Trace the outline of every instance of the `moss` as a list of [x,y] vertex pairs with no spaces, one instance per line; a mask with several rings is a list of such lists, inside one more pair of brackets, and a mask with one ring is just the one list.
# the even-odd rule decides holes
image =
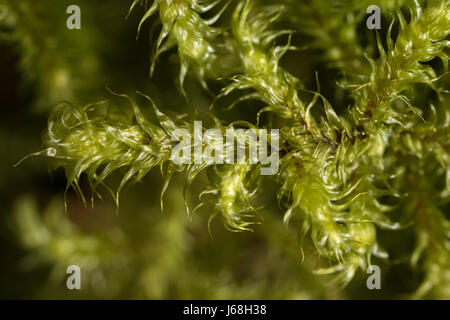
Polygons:
[[[299,221],[298,231],[302,238],[309,235],[316,252],[330,261],[330,265],[316,271],[321,274],[338,273],[335,279],[346,285],[361,270],[365,271],[373,256],[388,260],[389,248],[382,248],[378,237],[380,228],[396,232],[413,224],[417,241],[417,250],[409,253],[415,267],[424,271],[425,280],[415,293],[418,298],[431,294],[448,299],[449,223],[444,211],[450,198],[449,123],[448,93],[442,88],[448,63],[450,1],[378,1],[387,18],[392,20],[385,41],[374,31],[372,45],[363,46],[358,37],[358,24],[363,18],[359,11],[364,9],[366,2],[345,1],[336,8],[333,1],[306,2],[280,1],[269,7],[262,2],[247,0],[234,2],[229,6],[219,1],[191,1],[157,0],[151,2],[136,0],[131,7],[134,11],[140,3],[147,5],[138,33],[153,15],[159,14],[162,31],[155,42],[151,63],[152,71],[162,52],[177,48],[180,67],[178,79],[181,92],[189,98],[182,85],[191,68],[207,91],[210,83],[220,83],[223,89],[214,93],[216,103],[237,91],[243,92],[231,106],[238,104],[243,109],[249,100],[258,100],[261,106],[252,126],[262,128],[259,117],[264,111],[272,114],[277,120],[266,125],[268,129],[281,125],[281,168],[273,179],[277,184],[280,207],[284,210],[284,222]],[[173,165],[169,160],[174,144],[170,137],[178,127],[193,131],[193,119],[168,117],[153,105],[158,123],[153,125],[142,115],[139,107],[130,99],[133,113],[123,118],[117,108],[103,114],[96,114],[100,107],[93,105],[81,108],[66,105],[55,109],[49,121],[43,154],[53,158],[53,165],[66,168],[68,183],[82,194],[79,181],[82,172],[87,173],[91,187],[95,191],[114,170],[126,168],[120,183],[112,193],[118,206],[119,191],[130,181],[139,181],[156,165],[167,170],[163,194],[173,173],[186,171],[188,188],[199,172],[210,169],[209,184],[200,195],[200,207],[207,204],[202,197],[212,194],[213,216],[220,215],[226,227],[234,231],[243,231],[259,220],[254,199],[265,178],[257,176],[258,166],[251,164],[217,164]],[[343,89],[352,101],[351,106],[334,106],[320,91],[320,84],[314,89],[306,89],[307,79],[300,79],[281,66],[280,60],[289,51],[299,49],[292,44],[295,32],[278,26],[281,21],[309,36],[297,41],[322,51],[320,59],[343,74]],[[437,98],[420,102],[417,97],[426,86]],[[227,126],[213,116],[215,128],[223,131]],[[428,62],[438,59],[442,62],[441,72]],[[204,18],[207,13],[213,14],[214,18]],[[403,12],[410,10],[408,20]]]

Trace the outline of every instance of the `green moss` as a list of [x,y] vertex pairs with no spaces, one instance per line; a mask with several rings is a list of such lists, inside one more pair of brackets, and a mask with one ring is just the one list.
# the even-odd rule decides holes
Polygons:
[[[316,271],[320,274],[337,273],[335,279],[347,285],[361,269],[365,271],[373,256],[388,260],[389,248],[380,246],[379,231],[383,229],[395,232],[414,225],[418,248],[409,254],[415,268],[423,271],[425,280],[416,291],[416,297],[433,296],[448,299],[449,223],[445,213],[450,197],[450,140],[448,94],[444,89],[448,60],[450,13],[450,1],[378,1],[387,19],[392,20],[385,41],[374,31],[366,45],[361,44],[357,26],[364,18],[366,2],[345,1],[336,8],[333,1],[306,2],[280,1],[269,7],[258,1],[245,0],[226,5],[210,1],[154,0],[138,25],[141,32],[145,22],[158,13],[162,30],[154,45],[151,70],[163,52],[176,47],[180,66],[178,79],[181,92],[189,98],[190,92],[184,92],[183,83],[192,68],[203,88],[220,83],[223,89],[215,92],[215,103],[238,91],[243,92],[231,106],[238,104],[242,110],[249,100],[258,100],[260,107],[254,121],[258,127],[262,112],[272,113],[276,120],[267,124],[266,128],[282,127],[280,143],[282,154],[280,172],[272,179],[277,183],[279,204],[284,211],[284,222],[295,220],[302,239],[308,235],[317,254],[330,261],[330,265]],[[113,171],[126,167],[118,187],[111,191],[118,205],[119,192],[130,181],[140,181],[155,165],[166,169],[164,193],[172,173],[186,171],[188,188],[199,173],[209,168],[212,173],[200,198],[200,206],[213,203],[212,217],[220,215],[226,227],[233,231],[243,231],[259,220],[254,200],[264,179],[256,174],[260,167],[251,164],[227,165],[214,164],[176,165],[169,162],[174,143],[170,138],[176,128],[193,129],[193,120],[168,117],[153,105],[158,124],[148,122],[131,99],[132,111],[126,118],[117,107],[101,115],[99,106],[76,107],[65,105],[56,109],[50,119],[43,154],[53,158],[53,165],[65,167],[69,185],[82,193],[79,183],[82,172],[87,173],[93,194]],[[294,31],[278,27],[280,20],[307,37],[296,41],[321,51],[320,60],[341,72],[345,79],[342,89],[352,102],[350,106],[333,106],[317,86],[316,90],[305,88],[312,80],[298,78],[281,65],[281,59],[289,51],[299,49],[291,43],[297,36]],[[227,127],[214,117],[214,127],[223,131]],[[219,20],[203,18],[213,9]],[[147,1],[135,0],[132,9],[139,4],[150,5]],[[441,61],[440,70],[429,62]],[[212,195],[212,201],[203,201],[204,195]],[[432,93],[421,97],[421,90]],[[411,11],[408,20],[403,14]],[[284,4],[293,10],[283,10]]]

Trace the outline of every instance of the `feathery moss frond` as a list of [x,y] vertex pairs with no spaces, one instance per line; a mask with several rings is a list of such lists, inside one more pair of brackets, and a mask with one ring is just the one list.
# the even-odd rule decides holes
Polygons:
[[[162,26],[162,30],[154,46],[151,62],[151,74],[152,74],[157,60],[160,54],[176,46],[178,50],[180,62],[179,84],[184,95],[183,83],[189,68],[193,67],[203,87],[207,88],[205,80],[208,77],[221,76],[229,67],[231,61],[227,60],[227,64],[222,63],[223,53],[227,49],[217,39],[225,32],[223,28],[213,27],[213,25],[221,15],[228,5],[227,2],[214,17],[210,19],[203,19],[200,15],[210,11],[220,4],[222,0],[206,1],[190,0],[186,1],[164,0],[154,0],[142,19],[139,25],[138,32],[139,33],[144,22],[159,11],[159,15]],[[134,0],[132,5],[130,11],[139,3],[145,3],[147,8],[148,0]]]
[[[317,87],[317,92],[304,87],[304,82],[280,66],[280,60],[287,51],[295,48],[291,45],[292,31],[275,28],[272,23],[286,14],[281,5],[263,6],[257,1],[245,0],[236,2],[230,23],[230,32],[224,27],[213,27],[216,19],[206,20],[201,15],[223,2],[197,1],[154,0],[142,19],[139,28],[151,16],[158,11],[163,29],[155,44],[152,69],[160,53],[177,46],[181,67],[179,81],[182,86],[188,67],[193,67],[205,89],[207,78],[217,80],[233,75],[215,99],[223,98],[236,90],[249,90],[235,102],[257,99],[265,104],[257,116],[266,111],[276,114],[282,126],[280,141],[280,170],[274,177],[278,185],[278,199],[284,212],[284,221],[300,220],[300,233],[303,237],[308,234],[318,254],[331,261],[331,266],[317,270],[320,274],[338,272],[337,279],[346,285],[358,271],[367,269],[373,256],[387,258],[389,253],[380,247],[379,230],[397,231],[414,223],[418,243],[415,253],[411,253],[415,265],[421,265],[426,278],[416,294],[422,296],[432,291],[438,282],[448,278],[448,218],[442,213],[450,195],[448,95],[438,84],[447,70],[450,24],[450,1],[429,0],[425,2],[378,1],[395,14],[384,42],[374,30],[379,57],[374,59],[359,45],[356,32],[358,18],[349,12],[350,25],[339,29],[335,40],[332,31],[338,19],[327,21],[325,30],[305,30],[316,41],[325,41],[320,47],[332,45],[324,58],[348,74],[360,73],[358,77],[350,77],[353,102],[352,107],[336,109]],[[210,173],[210,184],[200,195],[200,206],[212,203],[214,207],[211,219],[220,214],[226,227],[233,231],[249,230],[252,224],[259,222],[252,200],[259,190],[263,178],[258,175],[260,167],[249,162],[217,164],[208,161],[188,165],[169,162],[175,143],[172,138],[180,128],[195,135],[194,122],[182,119],[173,120],[152,105],[159,124],[153,124],[145,119],[136,104],[131,99],[132,113],[105,109],[93,105],[82,108],[65,105],[58,107],[51,116],[45,141],[48,148],[40,154],[52,157],[56,166],[64,166],[69,184],[82,194],[79,182],[82,172],[86,173],[93,192],[100,186],[106,185],[105,178],[120,168],[126,169],[121,183],[113,194],[117,204],[120,190],[129,182],[141,180],[154,166],[167,167],[163,194],[173,173],[183,171],[187,176],[187,187],[201,171]],[[439,105],[435,106],[430,98],[420,102],[415,99],[414,91],[419,86],[427,86],[434,90]],[[337,17],[345,17],[344,8],[355,1],[341,2],[342,8],[336,8],[334,1],[320,1],[321,5],[332,4],[323,15],[328,16],[335,10],[342,10]],[[213,116],[214,128],[223,133],[226,129],[242,126],[243,122],[225,126]],[[438,57],[442,62],[444,71],[440,75],[428,62]],[[222,49],[232,58],[224,64],[231,67],[227,72],[221,67]],[[275,40],[282,35],[289,35],[285,45],[277,45]],[[411,17],[408,22],[400,9],[411,8]],[[302,2],[298,7],[302,12],[314,5]],[[394,37],[392,30],[397,22],[399,26],[398,35]],[[247,128],[260,129],[259,125],[246,124]],[[132,8],[147,1],[135,0]],[[359,70],[368,60],[370,68]],[[305,24],[316,26],[319,21],[309,21]],[[354,42],[357,46],[354,52],[348,52]],[[212,137],[203,146],[214,143]],[[366,2],[361,2],[357,8],[363,8]]]

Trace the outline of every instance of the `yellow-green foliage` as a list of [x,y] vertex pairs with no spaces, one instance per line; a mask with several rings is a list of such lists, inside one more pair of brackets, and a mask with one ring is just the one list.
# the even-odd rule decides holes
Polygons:
[[[177,127],[192,130],[193,122],[185,118],[172,120],[152,105],[159,124],[152,124],[144,118],[138,106],[131,100],[132,114],[116,109],[101,114],[102,106],[92,105],[82,108],[65,105],[56,109],[50,119],[45,139],[46,149],[41,153],[52,158],[52,164],[66,168],[68,183],[81,193],[79,182],[82,172],[87,173],[93,191],[106,184],[106,177],[119,168],[126,167],[120,184],[113,193],[118,205],[118,194],[127,182],[141,180],[153,167],[167,165],[164,192],[172,173],[186,171],[188,186],[202,170],[211,169],[209,184],[200,195],[200,201],[212,194],[213,216],[220,214],[227,228],[236,231],[248,230],[251,224],[265,222],[257,217],[257,205],[252,202],[265,178],[277,182],[279,204],[284,212],[284,222],[294,221],[303,240],[308,234],[317,253],[330,261],[330,265],[316,271],[321,274],[338,272],[337,279],[346,284],[361,270],[365,271],[373,256],[387,260],[391,248],[381,248],[380,230],[400,231],[414,226],[417,248],[409,253],[413,265],[423,271],[425,280],[415,293],[418,298],[431,294],[441,298],[449,298],[449,223],[446,210],[450,197],[450,114],[448,94],[444,89],[447,68],[450,26],[450,0],[410,1],[373,1],[385,10],[384,17],[391,22],[382,41],[381,32],[366,32],[371,39],[366,46],[361,45],[357,29],[364,20],[367,1],[344,1],[339,5],[334,1],[275,1],[268,6],[260,1],[247,0],[224,2],[220,1],[162,0],[148,1],[134,0],[132,13],[142,4],[147,7],[138,28],[141,32],[149,18],[158,13],[162,31],[154,44],[151,69],[162,52],[177,48],[180,66],[179,81],[184,95],[183,82],[191,66],[205,89],[209,81],[220,80],[223,89],[215,94],[214,104],[239,90],[244,91],[231,106],[245,107],[246,100],[259,100],[261,106],[254,122],[261,128],[259,118],[264,111],[275,115],[276,121],[267,123],[264,128],[280,128],[280,170],[275,177],[258,177],[259,166],[249,164],[198,164],[177,166],[169,161],[174,143],[169,139]],[[321,51],[319,58],[340,71],[339,83],[350,100],[350,105],[332,106],[333,97],[323,97],[319,87],[307,89],[305,84],[316,80],[298,78],[281,66],[281,58],[289,51],[298,49],[291,41]],[[223,132],[226,126],[214,117],[214,126]],[[278,27],[278,23],[288,24],[300,34]],[[211,10],[214,18],[204,18]],[[428,64],[431,60],[440,66]]]

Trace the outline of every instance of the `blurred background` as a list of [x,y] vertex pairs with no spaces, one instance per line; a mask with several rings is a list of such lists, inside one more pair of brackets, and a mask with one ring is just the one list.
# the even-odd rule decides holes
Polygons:
[[[276,185],[264,185],[261,211],[264,221],[251,232],[235,233],[227,231],[218,220],[212,223],[212,238],[208,232],[208,210],[200,211],[189,220],[182,199],[184,177],[179,175],[170,185],[165,198],[166,210],[161,214],[159,198],[163,180],[158,170],[153,170],[143,181],[124,190],[118,215],[113,199],[105,195],[104,200],[96,200],[93,207],[86,207],[72,189],[68,193],[68,209],[65,213],[63,200],[66,181],[63,169],[49,173],[47,159],[40,157],[31,158],[14,167],[22,157],[42,149],[41,137],[50,111],[64,100],[81,105],[113,98],[106,88],[135,97],[136,89],[150,95],[161,110],[181,113],[207,110],[212,99],[190,74],[185,84],[189,102],[178,92],[175,81],[180,70],[175,49],[160,56],[153,78],[149,77],[151,46],[151,22],[136,40],[137,28],[144,8],[133,11],[125,20],[131,1],[117,0],[100,1],[78,0],[0,0],[0,209],[0,298],[63,299],[110,299],[297,299],[404,298],[415,289],[422,279],[422,275],[411,270],[404,256],[414,245],[411,231],[402,231],[405,245],[398,244],[389,263],[383,262],[382,290],[368,290],[366,284],[367,274],[361,272],[345,289],[332,282],[333,276],[316,276],[312,271],[328,263],[320,259],[305,238],[301,243],[295,225],[285,226],[275,196]],[[346,105],[347,97],[335,87],[336,70],[319,59],[316,50],[289,53],[283,60],[283,65],[295,75],[305,79],[305,87],[314,88],[316,70],[320,71],[322,89],[336,105]],[[216,110],[219,117],[229,121],[240,119],[254,122],[256,112],[261,105],[249,102],[248,107],[224,111],[228,100],[224,99]],[[82,30],[66,29],[66,8],[73,4],[80,5],[82,12]],[[67,290],[66,285],[66,268],[74,263],[82,269],[81,290]],[[387,234],[384,241],[396,241]],[[222,86],[212,83],[212,91]],[[191,192],[194,198],[197,191],[194,187]]]

